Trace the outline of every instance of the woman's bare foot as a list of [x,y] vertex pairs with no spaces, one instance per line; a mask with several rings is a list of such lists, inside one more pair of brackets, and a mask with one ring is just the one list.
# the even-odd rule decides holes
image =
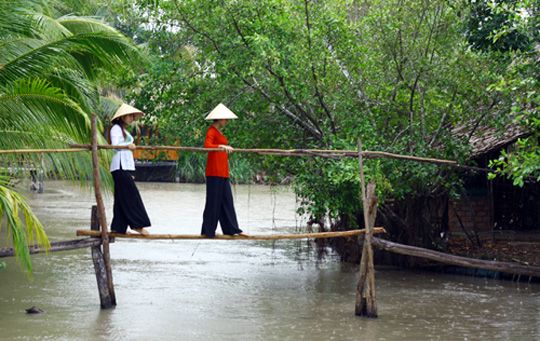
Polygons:
[[236,234],[239,236],[245,237],[249,237],[249,235],[243,232]]
[[131,229],[136,232],[137,232],[142,235],[148,235],[149,233],[146,228],[134,228],[136,229]]

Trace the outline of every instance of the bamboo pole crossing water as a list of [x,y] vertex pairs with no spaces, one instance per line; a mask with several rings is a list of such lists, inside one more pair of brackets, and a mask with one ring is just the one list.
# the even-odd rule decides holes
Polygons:
[[540,278],[540,266],[525,265],[515,262],[498,261],[478,259],[460,256],[455,255],[413,246],[405,245],[374,237],[371,243],[379,249],[403,255],[417,257],[431,260],[447,264],[470,268],[483,269],[502,272],[522,276],[526,276]]
[[[310,149],[279,149],[257,148],[235,148],[233,152],[240,153],[249,153],[261,155],[266,155],[296,157],[303,157],[307,156],[336,159],[341,158],[354,158],[358,157],[358,152],[353,150]],[[444,159],[414,156],[394,153],[381,151],[362,151],[364,159],[381,158],[388,158],[409,161],[442,165],[469,171],[480,172],[493,172],[493,169],[459,164],[457,161]],[[0,155],[5,154],[38,154],[61,153],[72,153],[85,152],[91,150],[91,144],[71,144],[69,149],[62,148],[56,149],[22,149],[0,150]],[[208,148],[185,146],[136,146],[135,150],[162,151],[172,150],[176,151],[201,152],[223,151],[222,149],[216,148]],[[99,145],[97,149],[129,149],[129,147],[124,146]]]
[[[80,238],[78,239],[68,240],[55,242],[51,242],[50,248],[46,249],[37,245],[30,245],[29,250],[30,254],[49,253],[53,252],[73,250],[83,248],[91,247],[95,247],[101,245],[101,239],[93,238]],[[0,258],[7,257],[11,257],[15,256],[15,252],[13,248],[0,248]]]
[[90,150],[87,148],[59,148],[57,149],[18,149],[4,150],[0,150],[0,155],[5,154],[39,154],[60,153],[69,153],[86,152]]
[[[305,233],[278,234],[264,235],[236,235],[232,236],[226,235],[217,235],[213,238],[209,238],[205,236],[192,234],[150,234],[144,235],[136,233],[121,234],[112,232],[108,233],[108,237],[117,238],[153,240],[199,240],[203,239],[212,240],[275,240],[298,239],[321,239],[343,237],[349,237],[358,236],[366,233],[366,229],[355,229],[357,230],[337,231],[327,232]],[[101,237],[100,231],[85,230],[77,230],[77,236]],[[378,227],[373,229],[373,233],[380,234],[386,232],[384,228]]]
[[[234,153],[252,153],[262,155],[289,156],[294,157],[303,157],[308,156],[336,158],[345,157],[358,158],[358,151],[352,150],[311,149],[279,149],[257,148],[235,148]],[[405,155],[379,151],[363,151],[364,158],[390,158],[420,162],[440,164],[451,165],[458,165],[457,161],[433,158]],[[223,149],[217,148],[210,148],[183,146],[136,146],[136,149],[143,150],[174,150],[179,151],[202,152],[223,151]],[[124,146],[99,145],[98,149],[127,149],[130,147]],[[71,147],[78,150],[91,148],[89,144],[72,144]]]
[[[358,158],[358,151],[353,150],[297,149],[238,148],[234,148],[234,153],[250,153],[264,155],[299,157],[312,156],[316,157],[337,158],[345,157]],[[362,151],[363,158],[389,158],[419,162],[455,166],[460,166],[457,161],[434,158],[413,156],[380,151]],[[62,148],[56,149],[22,149],[0,150],[0,154],[39,154],[80,152],[91,151],[92,144],[72,144],[69,149]],[[136,146],[136,150],[169,150],[199,152],[204,152],[223,151],[223,149],[217,148],[208,148],[184,146]],[[98,145],[98,149],[130,149],[126,146]]]

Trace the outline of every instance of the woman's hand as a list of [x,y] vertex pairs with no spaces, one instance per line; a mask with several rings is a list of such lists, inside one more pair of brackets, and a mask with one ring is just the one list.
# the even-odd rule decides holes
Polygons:
[[228,145],[219,145],[218,148],[222,149],[228,153],[228,154],[233,152],[234,148]]
[[129,150],[135,150],[136,149],[136,145],[132,143],[133,144],[129,144],[128,146]]

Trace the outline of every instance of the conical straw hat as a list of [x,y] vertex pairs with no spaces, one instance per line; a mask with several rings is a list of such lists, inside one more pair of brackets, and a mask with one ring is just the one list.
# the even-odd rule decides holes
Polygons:
[[118,109],[115,113],[111,119],[111,121],[113,121],[118,118],[124,116],[132,114],[134,115],[134,119],[136,120],[145,113],[127,104],[123,103]]
[[207,120],[222,119],[237,119],[238,117],[229,109],[224,105],[220,103],[207,115],[205,119]]

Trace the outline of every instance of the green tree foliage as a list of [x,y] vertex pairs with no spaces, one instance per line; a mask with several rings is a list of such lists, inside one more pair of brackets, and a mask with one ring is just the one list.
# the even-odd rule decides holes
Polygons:
[[[242,117],[230,126],[228,134],[234,146],[294,148],[303,147],[356,149],[358,138],[362,138],[365,148],[465,160],[466,146],[452,135],[452,127],[488,114],[488,108],[499,107],[485,90],[495,79],[486,57],[471,50],[462,33],[458,11],[445,1],[372,1],[364,2],[328,1],[186,1],[136,1],[137,16],[146,19],[138,24],[152,32],[153,61],[146,73],[131,81],[135,86],[137,101],[155,115],[161,129],[181,138],[183,144],[200,144],[204,135],[204,114],[222,100]],[[276,175],[295,174],[295,189],[303,200],[302,210],[318,218],[326,215],[355,225],[359,204],[356,160],[343,160],[255,158],[253,164]],[[381,196],[403,197],[413,192],[421,194],[448,190],[455,182],[455,175],[437,167],[389,161],[369,162],[368,177],[377,181]]]
[[[99,106],[99,93],[95,81],[101,72],[113,72],[122,65],[128,65],[138,59],[139,53],[127,38],[102,22],[94,18],[59,14],[55,7],[43,1],[17,0],[0,2],[0,132],[0,149],[45,148],[65,147],[69,143],[87,143],[91,140],[89,114]],[[34,241],[34,233],[38,243],[47,247],[48,243],[43,228],[22,198],[3,177],[0,186],[0,218],[5,222],[18,257],[25,269],[31,270],[28,243]],[[13,165],[36,166],[44,165],[48,174],[75,179],[89,179],[91,175],[91,162],[89,154],[79,154],[23,155],[19,154],[14,156],[2,155],[3,165],[9,162]],[[23,215],[25,219],[21,220],[19,215]]]
[[473,47],[486,51],[499,51],[504,52],[529,49],[532,42],[531,37],[528,33],[518,28],[522,23],[524,17],[529,17],[532,13],[527,12],[531,7],[535,1],[505,0],[501,1],[483,0],[470,0],[470,13],[467,22],[467,29],[468,39]]
[[[320,148],[356,149],[359,137],[367,149],[440,157],[466,162],[469,152],[467,137],[479,126],[503,127],[517,118],[513,111],[516,90],[504,85],[504,91],[494,85],[505,79],[526,79],[511,68],[513,55],[494,59],[494,53],[513,53],[515,46],[506,46],[515,38],[499,35],[501,48],[479,29],[481,16],[491,16],[490,25],[510,16],[496,11],[485,2],[411,1],[310,1],[267,0],[263,1],[154,1],[134,0],[129,18],[119,15],[118,22],[148,44],[153,60],[145,73],[126,80],[124,84],[133,87],[133,97],[151,113],[150,117],[166,135],[179,138],[184,145],[201,145],[205,128],[204,115],[218,103],[224,102],[242,117],[227,128],[232,144],[239,147]],[[329,215],[337,224],[352,225],[359,223],[358,168],[356,160],[311,159],[254,157],[249,160],[251,165],[267,171],[277,179],[286,175],[294,174],[294,186],[302,201],[301,211],[318,219]],[[455,194],[460,184],[456,173],[449,169],[422,164],[380,160],[368,162],[367,177],[377,182],[380,198],[430,197],[445,193]],[[519,32],[520,44],[530,44],[533,40]],[[457,136],[454,130],[465,127],[466,134]],[[483,49],[490,44],[496,47]]]
[[497,170],[490,176],[494,177],[498,174],[511,178],[515,185],[522,186],[529,178],[540,182],[540,150],[539,146],[540,136],[540,12],[540,3],[536,1],[514,1],[510,4],[505,2],[491,3],[490,10],[494,15],[507,18],[504,24],[490,27],[487,37],[496,45],[501,41],[512,41],[517,35],[522,43],[503,54],[497,54],[493,57],[500,59],[506,69],[491,86],[490,89],[512,99],[511,105],[506,114],[513,119],[514,123],[521,126],[529,132],[531,136],[519,140],[511,151],[503,151],[499,159],[494,160],[490,163]]

